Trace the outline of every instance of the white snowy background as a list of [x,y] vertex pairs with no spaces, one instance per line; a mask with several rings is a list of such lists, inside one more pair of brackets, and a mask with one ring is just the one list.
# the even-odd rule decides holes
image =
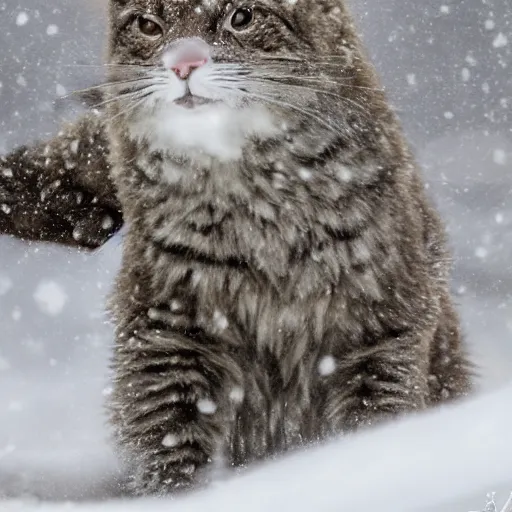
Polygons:
[[[447,222],[455,255],[454,287],[469,345],[481,370],[480,395],[475,402],[408,422],[270,465],[233,481],[221,481],[207,493],[182,502],[87,505],[90,501],[116,497],[118,476],[115,458],[110,448],[102,403],[108,391],[107,367],[112,331],[103,313],[104,302],[120,259],[120,239],[116,237],[94,254],[86,255],[56,247],[23,243],[0,236],[0,511],[68,511],[67,501],[85,502],[77,510],[178,510],[311,511],[351,510],[465,512],[484,509],[485,492],[495,490],[502,505],[512,487],[512,411],[512,310],[512,6],[509,0],[352,0],[365,40],[423,166],[431,192]],[[69,64],[100,62],[106,20],[90,0],[0,0],[0,153],[12,149],[15,145],[50,136],[64,118],[72,118],[78,110],[68,103],[53,103],[57,97],[91,82],[86,70]]]

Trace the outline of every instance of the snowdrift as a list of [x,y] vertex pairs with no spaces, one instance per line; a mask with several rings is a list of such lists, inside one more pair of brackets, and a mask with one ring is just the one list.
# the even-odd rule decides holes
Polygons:
[[457,501],[466,496],[476,496],[473,510],[478,510],[487,491],[512,484],[512,445],[511,438],[512,408],[508,407],[512,394],[512,384],[499,390],[457,405],[414,417],[377,429],[294,454],[272,463],[267,463],[244,474],[213,483],[209,489],[184,498],[169,500],[116,500],[93,503],[46,503],[24,500],[0,501],[1,512],[56,512],[74,510],[81,512],[180,512],[197,512],[207,510],[211,512],[282,512],[287,511],[302,512],[377,511],[384,512],[443,510],[443,504]]

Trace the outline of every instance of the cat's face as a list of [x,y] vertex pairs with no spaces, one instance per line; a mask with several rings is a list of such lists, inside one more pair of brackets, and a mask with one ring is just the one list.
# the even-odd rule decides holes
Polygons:
[[[239,159],[246,141],[251,138],[266,139],[278,136],[285,130],[303,123],[318,124],[320,129],[327,129],[335,124],[337,90],[353,78],[352,32],[345,12],[335,1],[317,0],[111,0],[111,31],[110,50],[111,76],[117,83],[115,88],[114,117],[126,123],[131,138],[146,142],[152,150],[184,153],[201,152],[221,160]],[[353,100],[346,100],[345,107],[350,106]]]

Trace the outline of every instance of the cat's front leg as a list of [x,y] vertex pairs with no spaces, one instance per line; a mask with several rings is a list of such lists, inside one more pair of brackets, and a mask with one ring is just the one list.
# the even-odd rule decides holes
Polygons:
[[0,235],[10,235],[29,241],[44,241],[92,249],[100,246],[119,230],[123,221],[115,190],[109,176],[109,146],[104,130],[102,119],[96,116],[87,116],[74,123],[63,126],[61,132],[48,142],[19,148],[0,158]]
[[323,423],[329,434],[352,431],[387,421],[404,414],[424,409],[428,401],[428,340],[424,337],[432,337],[432,332],[415,334],[405,333],[380,340],[372,346],[355,350],[337,357],[328,356],[319,362],[321,376],[322,411]]
[[[112,405],[114,425],[118,442],[132,469],[133,491],[139,495],[155,494],[162,495],[205,483],[208,479],[208,469],[217,455],[222,453],[225,440],[229,405],[225,391],[241,380],[240,371],[221,342],[206,335],[200,330],[181,329],[142,329],[120,339],[115,357],[114,368],[116,373]],[[150,311],[148,315],[156,318],[158,311]]]

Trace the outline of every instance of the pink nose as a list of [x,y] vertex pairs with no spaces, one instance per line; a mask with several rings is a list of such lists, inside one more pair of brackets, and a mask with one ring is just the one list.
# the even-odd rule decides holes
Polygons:
[[172,66],[171,65],[171,69],[176,73],[179,78],[184,79],[188,78],[192,71],[206,64],[207,60],[206,58],[202,58],[204,59],[189,61],[185,61],[179,62]]
[[199,38],[194,37],[192,38],[186,38],[178,40],[171,44],[163,56],[163,66],[171,70],[181,79],[187,79],[194,70],[206,64],[209,60],[211,56],[209,46],[206,42]]

